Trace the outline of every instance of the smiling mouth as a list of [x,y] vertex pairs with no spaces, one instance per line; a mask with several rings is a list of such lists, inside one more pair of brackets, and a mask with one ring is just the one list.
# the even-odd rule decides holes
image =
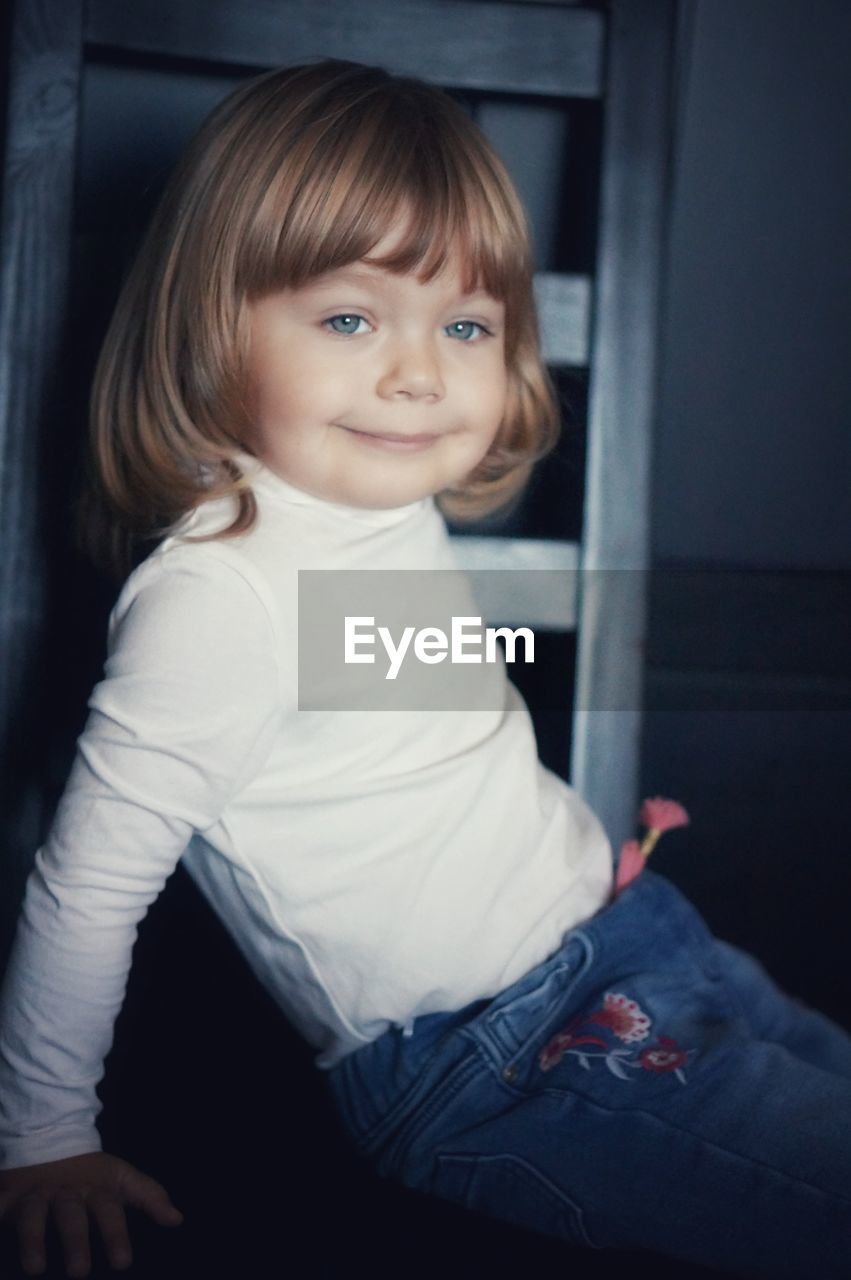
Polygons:
[[369,446],[404,452],[425,450],[434,444],[440,437],[438,433],[427,433],[411,434],[366,432],[350,427],[343,427],[346,431]]

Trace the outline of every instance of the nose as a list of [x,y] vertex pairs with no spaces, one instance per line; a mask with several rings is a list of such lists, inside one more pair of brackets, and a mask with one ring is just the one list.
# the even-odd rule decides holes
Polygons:
[[385,365],[378,382],[377,391],[380,397],[390,399],[421,399],[437,401],[444,397],[445,389],[441,375],[438,356],[433,341],[416,337],[404,338],[400,337],[386,353]]

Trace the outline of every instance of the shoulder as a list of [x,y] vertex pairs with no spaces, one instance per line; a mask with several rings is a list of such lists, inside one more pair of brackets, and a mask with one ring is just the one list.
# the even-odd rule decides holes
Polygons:
[[186,625],[199,616],[213,619],[228,631],[262,623],[276,636],[278,629],[277,605],[265,577],[238,549],[221,540],[201,543],[176,542],[156,550],[131,573],[123,585],[110,615],[110,635],[132,612],[156,612],[170,616],[176,625]]
[[106,677],[131,676],[170,684],[203,685],[241,682],[266,691],[281,684],[281,633],[275,603],[261,574],[234,549],[219,542],[187,545],[180,544],[152,553],[127,579],[112,610],[108,623]]

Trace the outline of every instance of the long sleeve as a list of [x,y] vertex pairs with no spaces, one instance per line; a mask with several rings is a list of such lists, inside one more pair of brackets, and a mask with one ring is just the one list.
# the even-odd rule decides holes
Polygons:
[[152,557],[130,577],[112,614],[104,677],[94,688],[69,777],[46,842],[36,853],[0,998],[0,1168],[27,1165],[99,1149],[97,1086],[123,999],[139,922],[175,867],[193,833],[215,824],[229,801],[258,773],[271,748],[282,711],[273,617],[257,589],[228,561],[226,553],[192,548]]

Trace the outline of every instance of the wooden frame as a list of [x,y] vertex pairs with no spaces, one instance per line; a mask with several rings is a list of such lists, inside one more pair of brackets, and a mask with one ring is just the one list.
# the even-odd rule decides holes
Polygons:
[[[47,619],[49,571],[41,535],[48,499],[41,462],[61,410],[63,354],[66,336],[77,121],[82,55],[83,0],[31,2],[17,4],[11,25],[9,91],[0,230],[0,586],[0,773],[3,791],[2,813],[9,872],[21,875],[31,861],[43,824],[45,805],[44,780],[32,778],[19,764],[18,738],[32,710],[32,692],[40,680],[40,652]],[[13,895],[3,898],[7,912]]]
[[498,89],[504,92],[596,97],[601,93],[604,23],[599,12],[583,9],[518,9],[515,5],[494,3],[485,8],[475,0],[453,0],[436,5],[433,0],[363,0],[351,5],[324,5],[313,0],[287,0],[276,8],[259,0],[154,0],[130,5],[107,0],[88,0],[84,36],[87,43],[119,50],[197,59],[261,68],[289,64],[323,55],[370,63],[376,60],[376,31],[381,32],[381,49],[393,52],[379,59],[397,74],[411,74],[463,89]]

